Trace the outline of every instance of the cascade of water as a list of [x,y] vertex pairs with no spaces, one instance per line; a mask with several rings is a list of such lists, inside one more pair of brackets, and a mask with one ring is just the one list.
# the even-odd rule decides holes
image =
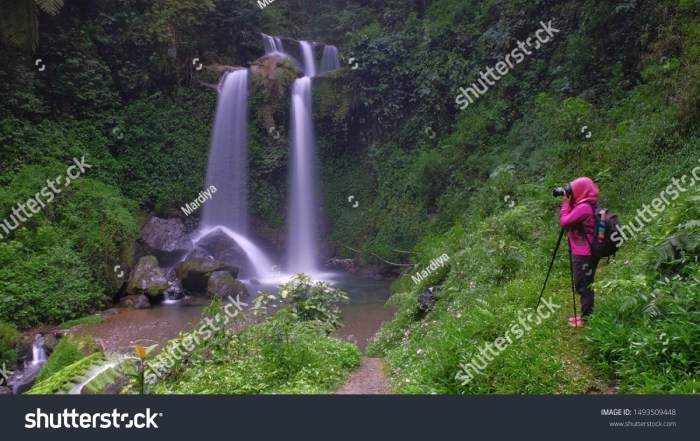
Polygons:
[[296,273],[300,272],[311,273],[316,272],[317,230],[316,168],[315,141],[312,120],[311,97],[311,78],[306,76],[296,80],[292,87],[292,103],[291,120],[292,142],[290,167],[289,224],[288,256],[287,269]]
[[316,75],[316,64],[314,54],[313,47],[311,43],[307,41],[299,41],[300,46],[301,46],[304,63],[304,72],[306,77],[312,77]]
[[32,347],[32,359],[31,364],[37,364],[45,362],[47,358],[45,349],[44,344],[44,339],[41,334],[37,334],[33,342]]
[[246,237],[224,226],[217,226],[215,227],[201,230],[197,236],[193,240],[195,243],[208,235],[218,229],[234,240],[246,253],[257,277],[265,276],[270,274],[272,266],[269,260],[265,254],[256,244]]
[[266,55],[275,54],[285,54],[284,51],[283,44],[280,38],[271,36],[264,34],[262,34],[264,40]]
[[212,137],[206,181],[206,188],[216,187],[216,193],[204,204],[200,233],[195,241],[219,227],[245,251],[255,273],[248,276],[263,277],[270,273],[269,261],[263,252],[247,237],[249,228],[248,197],[248,69],[243,69],[227,73],[221,80],[219,87],[219,95]]
[[203,227],[225,226],[243,235],[248,234],[248,147],[247,143],[248,109],[248,69],[228,73],[222,78],[213,131],[206,181],[206,188],[216,187],[216,194],[204,204],[202,221]]
[[332,45],[326,45],[323,51],[321,63],[321,73],[323,73],[339,69],[340,65],[337,47]]

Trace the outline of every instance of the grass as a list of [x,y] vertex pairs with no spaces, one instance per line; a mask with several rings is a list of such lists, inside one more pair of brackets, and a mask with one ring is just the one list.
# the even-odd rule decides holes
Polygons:
[[105,321],[107,319],[103,316],[97,315],[90,315],[80,318],[66,321],[59,324],[59,328],[64,329],[71,328],[78,325],[93,324],[99,324]]

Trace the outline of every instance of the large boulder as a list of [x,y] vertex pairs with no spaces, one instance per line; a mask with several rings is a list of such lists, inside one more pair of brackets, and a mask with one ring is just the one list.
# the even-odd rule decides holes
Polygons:
[[212,273],[219,272],[228,272],[233,278],[237,277],[239,270],[238,266],[215,260],[201,259],[185,260],[178,264],[175,269],[176,274],[185,289],[191,292],[201,294],[206,294],[209,279]]
[[178,218],[166,219],[151,217],[141,230],[140,235],[145,252],[157,256],[161,262],[175,262],[193,248],[192,240],[188,233],[184,221]]
[[[215,260],[238,266],[239,268],[243,270],[244,274],[249,272],[249,259],[247,254],[239,244],[232,238],[221,230],[217,229],[198,240],[196,249],[190,254],[197,255],[197,258],[205,258],[209,256]],[[195,254],[196,250],[201,251]]]
[[245,285],[241,282],[235,279],[229,272],[220,271],[212,274],[209,278],[207,286],[207,295],[212,296],[217,295],[223,299],[227,299],[229,296],[234,299],[238,297],[243,298],[249,297],[249,294]]
[[145,295],[139,295],[131,295],[124,297],[120,299],[120,306],[135,309],[147,309],[152,307],[148,299]]
[[204,250],[198,246],[196,246],[193,250],[188,253],[184,260],[202,259],[215,260],[214,257]]
[[130,295],[136,295],[141,294],[155,296],[162,294],[169,287],[168,283],[159,266],[158,259],[154,256],[144,256],[139,261],[134,269],[131,277],[127,286],[126,293]]

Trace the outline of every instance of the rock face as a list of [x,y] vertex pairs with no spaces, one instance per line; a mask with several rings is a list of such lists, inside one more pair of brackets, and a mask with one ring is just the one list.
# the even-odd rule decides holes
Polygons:
[[[222,231],[217,229],[198,241],[196,250],[200,250],[199,256],[207,256],[219,261],[237,266],[245,272],[249,269],[249,259],[246,252],[239,246],[237,242]],[[194,250],[191,254],[195,254]]]
[[139,261],[135,267],[126,289],[127,294],[132,295],[137,295],[141,294],[155,296],[162,294],[169,287],[167,281],[159,267],[158,259],[154,256],[144,256]]
[[193,250],[189,252],[184,260],[203,259],[215,260],[214,259],[214,257],[200,247],[198,246],[193,249]]
[[230,273],[223,271],[219,271],[213,273],[209,278],[207,286],[207,295],[212,296],[217,295],[223,299],[230,297],[236,299],[238,295],[242,299],[250,296],[244,284],[233,277]]
[[297,78],[303,75],[291,60],[266,55],[254,61],[250,68],[251,86],[251,95],[259,99],[258,103],[254,108],[256,118],[267,130],[277,125],[274,119],[274,114],[281,109],[282,103],[286,103],[284,98],[288,92],[289,88]]
[[144,249],[149,254],[156,255],[163,262],[168,262],[175,261],[183,256],[193,248],[192,241],[187,232],[187,229],[183,220],[177,218],[167,219],[163,219],[155,217],[151,217],[146,224],[141,228],[140,235]]
[[175,269],[177,277],[181,280],[183,288],[189,291],[200,294],[206,294],[207,290],[208,281],[212,273],[221,272],[229,273],[233,278],[237,277],[239,270],[238,266],[215,260],[201,259],[185,260],[178,264]]
[[127,307],[135,309],[147,309],[151,307],[151,305],[148,299],[145,295],[130,295],[120,299],[120,306]]

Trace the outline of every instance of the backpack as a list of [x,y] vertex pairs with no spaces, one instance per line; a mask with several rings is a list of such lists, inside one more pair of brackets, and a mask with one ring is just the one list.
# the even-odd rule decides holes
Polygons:
[[[591,254],[594,257],[600,258],[613,256],[617,251],[620,244],[611,239],[611,235],[616,232],[619,232],[620,226],[617,216],[609,210],[601,207],[596,204],[590,204],[593,210],[595,219],[593,240],[589,242]],[[587,241],[587,237],[582,225],[582,233]]]
[[[432,286],[427,286],[424,290],[418,301],[419,307],[419,312],[423,313],[427,312],[428,308],[439,299],[434,293],[436,288]],[[439,287],[436,289],[440,289]]]

